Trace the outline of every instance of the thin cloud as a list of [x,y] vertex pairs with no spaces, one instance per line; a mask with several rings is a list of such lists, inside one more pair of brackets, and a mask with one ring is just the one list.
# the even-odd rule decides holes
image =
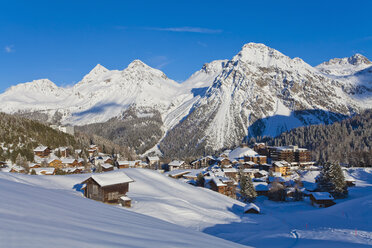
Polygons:
[[155,56],[150,58],[149,58],[145,61],[147,62],[152,66],[157,69],[161,69],[163,68],[172,62],[168,57],[164,56]]
[[14,45],[8,45],[7,47],[6,45],[4,49],[6,53],[10,53],[15,52]]
[[171,27],[165,28],[151,27],[147,29],[158,31],[178,32],[197,33],[211,34],[215,34],[223,32],[223,30],[219,29],[212,29],[196,27]]

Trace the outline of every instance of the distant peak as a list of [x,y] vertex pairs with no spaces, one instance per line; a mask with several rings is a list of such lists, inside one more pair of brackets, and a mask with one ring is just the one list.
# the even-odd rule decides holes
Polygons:
[[371,61],[370,61],[364,56],[358,53],[357,53],[352,56],[348,58],[348,62],[353,65],[366,64],[371,64]]
[[109,71],[109,70],[100,64],[97,64],[89,73],[89,74],[93,73],[95,74],[100,73],[104,73]]
[[128,66],[128,68],[152,68],[140,60],[139,59],[135,59],[135,60],[131,62]]

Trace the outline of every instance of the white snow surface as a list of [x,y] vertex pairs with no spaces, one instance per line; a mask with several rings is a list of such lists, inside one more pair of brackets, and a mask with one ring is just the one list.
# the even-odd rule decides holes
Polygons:
[[[132,208],[128,209],[113,205],[109,205],[83,198],[80,192],[73,191],[72,186],[88,178],[89,174],[62,176],[31,176],[7,173],[0,173],[0,221],[0,239],[8,247],[124,247],[201,247],[235,247],[239,246],[195,231],[199,231],[242,244],[257,247],[368,247],[372,245],[372,226],[369,220],[372,218],[372,168],[357,168],[348,170],[348,175],[356,180],[356,187],[349,188],[349,198],[335,201],[337,205],[324,209],[312,207],[308,198],[301,202],[291,202],[279,203],[270,201],[265,197],[258,197],[255,203],[260,209],[261,214],[255,215],[243,214],[245,204],[204,188],[195,187],[178,180],[167,177],[155,171],[140,169],[126,169],[107,173],[119,173],[123,171],[136,181],[130,184],[128,196],[132,199]],[[315,172],[307,172],[301,176],[304,181],[314,181]]]

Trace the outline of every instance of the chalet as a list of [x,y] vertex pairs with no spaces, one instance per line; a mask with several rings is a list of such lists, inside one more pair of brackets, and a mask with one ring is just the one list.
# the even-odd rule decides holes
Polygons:
[[55,168],[51,167],[47,167],[43,168],[37,168],[33,169],[36,173],[36,175],[55,175]]
[[61,157],[65,157],[65,158],[69,156],[71,152],[69,148],[65,147],[61,147],[57,149],[60,151]]
[[119,199],[119,204],[120,204],[124,207],[130,208],[131,206],[131,198],[130,198],[127,196],[121,196]]
[[263,182],[253,182],[253,184],[257,193],[258,196],[262,195],[267,196],[268,194],[269,188],[267,183]]
[[224,157],[220,156],[222,157],[217,158],[217,162],[219,166],[223,167],[226,166],[231,165],[231,162],[229,158],[228,157]]
[[196,181],[198,177],[199,173],[200,174],[204,175],[204,171],[192,170],[193,171],[189,171],[191,172],[184,175],[183,174],[183,178],[190,180],[194,180]]
[[50,148],[45,146],[39,146],[34,149],[34,155],[35,155],[41,158],[45,158],[49,156],[51,152]]
[[244,208],[244,213],[250,213],[259,214],[260,212],[260,208],[256,205],[252,203],[247,204]]
[[272,170],[273,172],[277,172],[281,173],[282,176],[286,176],[289,175],[289,171],[290,167],[289,163],[285,161],[278,161],[274,162],[272,166]]
[[175,160],[173,161],[168,164],[169,170],[170,171],[177,170],[175,169],[180,169],[184,168],[185,164],[185,163],[186,162],[182,161]]
[[255,173],[259,172],[259,171],[258,169],[254,169],[248,168],[249,169],[245,169],[242,171],[244,175],[249,177],[251,178],[255,178]]
[[232,179],[226,177],[214,176],[209,177],[211,178],[207,178],[209,183],[210,188],[215,191],[225,195],[234,199],[236,199],[236,189],[237,183]]
[[129,189],[129,183],[130,183],[135,181],[122,172],[118,173],[105,173],[97,175],[94,175],[82,182],[82,183],[87,185],[84,188],[84,196],[88,198],[107,203],[118,203],[121,196],[126,196]]
[[14,173],[24,173],[26,172],[24,168],[20,166],[12,166],[9,172]]
[[129,168],[129,161],[117,161],[117,165],[119,169]]
[[76,159],[66,158],[61,160],[63,161],[62,162],[63,166],[68,167],[74,167],[79,166],[79,164],[77,160]]
[[56,158],[52,158],[48,160],[47,159],[47,163],[49,167],[60,168],[62,168],[63,164],[62,165],[62,160]]
[[235,168],[224,168],[223,171],[225,173],[226,177],[233,178],[231,179],[237,180],[238,178],[238,170]]
[[313,192],[312,194],[311,192],[310,198],[312,205],[314,205],[320,207],[329,207],[335,204],[333,196],[330,193],[326,192]]
[[160,160],[158,156],[148,156],[146,159],[147,162],[149,167],[152,168],[156,169],[160,169]]
[[112,171],[114,168],[112,164],[105,163],[101,165],[102,169],[103,172]]

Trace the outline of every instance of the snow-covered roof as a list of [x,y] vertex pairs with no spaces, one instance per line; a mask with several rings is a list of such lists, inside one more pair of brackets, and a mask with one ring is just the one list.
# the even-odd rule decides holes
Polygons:
[[102,187],[108,186],[111,185],[126,183],[134,182],[134,180],[122,172],[118,172],[116,173],[104,173],[97,175],[92,175],[91,178],[95,181]]
[[35,148],[34,151],[35,152],[41,152],[45,151],[48,147],[44,146],[39,146]]
[[33,168],[33,169],[36,173],[38,175],[43,175],[41,174],[50,175],[54,174],[55,168],[53,167],[46,167],[42,168]]
[[258,212],[260,212],[260,208],[256,205],[252,203],[247,204],[244,208],[244,212],[246,212],[251,209],[253,209],[257,211]]
[[288,167],[289,165],[290,164],[286,161],[276,161],[272,164],[278,167]]
[[256,191],[267,191],[269,190],[268,185],[267,183],[263,182],[253,182],[253,184],[255,188]]
[[314,192],[310,194],[312,194],[312,195],[315,199],[316,200],[334,200],[333,196],[330,193],[326,192]]
[[101,165],[103,168],[108,169],[113,167],[113,165],[106,163],[105,163]]
[[255,156],[259,155],[252,149],[248,147],[238,147],[229,153],[229,155],[228,155],[230,160],[242,158],[245,156]]
[[180,170],[176,170],[172,171],[166,173],[170,176],[179,176],[190,173],[190,171],[186,170],[188,171]]
[[47,160],[47,162],[48,164],[56,160],[61,161],[60,159],[56,158],[51,158]]
[[147,157],[149,161],[159,161],[160,160],[158,156],[149,156]]
[[239,171],[235,168],[225,168],[222,170],[226,173],[236,173]]
[[175,160],[173,161],[168,164],[169,166],[178,167],[182,165],[183,163],[184,165],[184,161],[181,161]]
[[69,158],[64,158],[66,159],[62,159],[62,163],[65,164],[71,164],[75,162],[76,160],[77,159]]
[[121,196],[120,199],[124,201],[132,201],[130,200],[132,199],[127,196]]
[[211,181],[212,179],[216,185],[219,186],[226,186],[226,184],[221,181],[220,178],[221,177],[213,177],[215,176],[211,177]]

